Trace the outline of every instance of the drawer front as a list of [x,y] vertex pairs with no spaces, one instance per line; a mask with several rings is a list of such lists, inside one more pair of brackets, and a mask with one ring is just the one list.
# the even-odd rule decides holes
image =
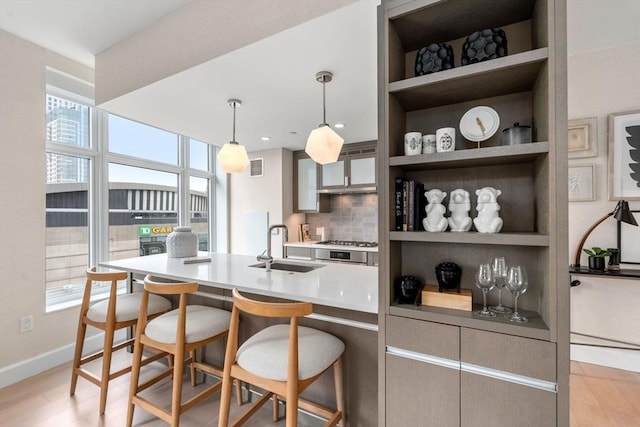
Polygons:
[[310,248],[305,248],[290,246],[286,247],[286,257],[291,258],[295,258],[311,260],[313,259],[312,252],[314,251]]
[[447,427],[460,427],[460,371],[393,355],[386,354],[386,378],[385,397],[386,427],[428,426]]
[[460,414],[462,427],[496,426],[539,427],[556,426],[556,393],[496,379],[465,372],[461,372],[460,378],[461,400]]
[[556,382],[556,343],[465,328],[461,328],[461,349],[460,358],[461,362],[483,367],[551,382]]
[[459,327],[393,316],[386,316],[386,345],[415,352],[447,359],[458,361],[460,353],[460,329]]

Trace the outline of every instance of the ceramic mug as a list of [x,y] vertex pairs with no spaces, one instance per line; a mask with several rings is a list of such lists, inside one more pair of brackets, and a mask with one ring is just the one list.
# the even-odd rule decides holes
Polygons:
[[422,153],[422,134],[419,132],[409,132],[404,135],[404,155],[418,155]]
[[423,135],[422,140],[422,152],[423,154],[427,154],[436,153],[436,135],[434,134],[429,134],[427,135]]
[[449,127],[437,129],[436,134],[436,150],[438,153],[443,152],[451,152],[455,150],[455,128]]

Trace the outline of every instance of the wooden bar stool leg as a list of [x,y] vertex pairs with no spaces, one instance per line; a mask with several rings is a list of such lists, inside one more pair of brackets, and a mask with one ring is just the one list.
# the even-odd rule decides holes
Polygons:
[[100,391],[100,415],[103,415],[105,411],[109,381],[114,337],[114,332],[113,323],[107,325],[107,329],[105,330],[104,343],[104,350],[102,364],[102,371]]
[[243,404],[242,389],[242,385],[241,381],[236,379],[235,381],[237,397],[237,402],[238,406],[241,406]]
[[337,409],[341,412],[341,416],[340,420],[338,424],[341,427],[346,427],[345,416],[344,390],[343,373],[343,354],[338,359],[334,365],[333,369],[334,373],[334,380],[336,395],[336,399]]
[[138,387],[141,364],[142,355],[143,351],[143,344],[136,342],[134,348],[134,352],[132,365],[130,390],[129,395],[128,402],[127,419],[126,426],[131,427],[133,419],[135,405],[133,403],[133,396],[138,393]]
[[184,354],[178,350],[174,360],[173,380],[172,403],[172,418],[171,427],[178,427],[181,413],[182,378],[184,370]]
[[190,355],[191,359],[190,368],[191,384],[192,386],[196,386],[197,381],[195,364],[196,362],[196,351],[195,349],[191,351]]
[[72,397],[75,393],[78,377],[77,370],[80,366],[80,362],[82,355],[83,349],[87,326],[82,320],[82,315],[80,321],[78,327],[74,357],[72,369],[72,376],[70,390],[70,394]]
[[279,420],[279,400],[277,394],[274,394],[272,398],[273,405],[272,410],[273,408],[273,421],[276,422]]

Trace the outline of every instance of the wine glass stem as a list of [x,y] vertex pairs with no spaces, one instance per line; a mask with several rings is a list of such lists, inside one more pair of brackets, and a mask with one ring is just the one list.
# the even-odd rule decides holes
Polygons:
[[486,312],[487,310],[487,305],[486,301],[487,289],[485,288],[482,289],[483,297],[483,312]]
[[519,317],[518,309],[517,305],[518,297],[517,295],[514,299],[514,317]]
[[498,306],[502,306],[501,301],[501,296],[502,288],[499,287],[498,290]]

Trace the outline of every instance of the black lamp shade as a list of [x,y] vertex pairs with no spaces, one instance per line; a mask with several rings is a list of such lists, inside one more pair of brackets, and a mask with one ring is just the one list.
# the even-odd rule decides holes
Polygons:
[[634,217],[629,208],[628,201],[620,200],[612,212],[613,217],[618,221],[626,223],[632,225],[636,226],[638,225]]

